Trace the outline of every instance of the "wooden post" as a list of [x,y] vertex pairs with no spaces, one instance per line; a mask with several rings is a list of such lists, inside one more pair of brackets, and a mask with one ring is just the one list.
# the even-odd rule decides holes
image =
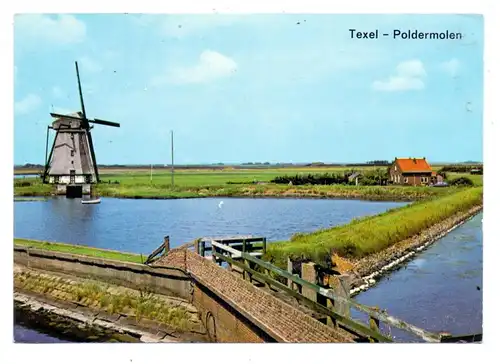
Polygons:
[[370,327],[371,329],[376,331],[380,331],[380,321],[377,319],[373,317],[370,317]]
[[[346,299],[350,299],[350,293],[351,277],[348,275],[334,275],[329,277],[329,285],[334,291],[336,295],[342,297]],[[350,308],[348,303],[337,301],[332,303],[331,300],[327,300],[328,304],[330,307],[333,305],[334,310],[339,314],[345,317],[350,317]]]
[[[288,256],[287,261],[287,269],[288,273],[293,274],[293,266],[292,262]],[[293,289],[294,287],[293,281],[291,279],[287,279],[287,284],[289,288]]]
[[197,254],[201,255],[201,242],[199,239],[195,241],[195,249]]
[[203,257],[205,257],[206,243],[205,241],[201,241],[200,244],[200,250],[199,254]]
[[246,252],[246,241],[247,240],[243,239],[242,252]]
[[[369,325],[371,329],[377,332],[380,332],[380,320],[372,316],[370,316],[369,319]],[[377,307],[372,307],[375,311],[379,311],[379,308]],[[371,338],[370,337],[370,342],[374,342],[375,341]]]
[[[249,281],[252,282],[252,277],[251,273],[245,270],[244,273],[244,279]],[[248,260],[244,259],[244,263],[247,268],[251,268],[250,266],[250,262]]]
[[[326,323],[328,326],[337,327],[338,324],[336,320],[332,319],[331,315],[327,317],[327,321]],[[327,301],[326,301],[328,309],[334,310],[335,303],[333,299],[327,298]]]
[[[301,278],[304,280],[316,285],[317,280],[315,266],[313,262],[307,263],[301,263]],[[317,292],[311,289],[306,287],[302,287],[302,295],[312,301],[317,303]]]
[[213,254],[216,252],[218,252],[217,246],[216,248],[212,243],[212,261],[215,263],[217,263],[217,260],[215,255]]
[[267,239],[264,237],[263,240],[263,254],[267,253],[266,252]]
[[[270,278],[271,277],[270,272],[268,269],[265,269],[265,275]],[[265,282],[266,284],[266,286],[270,291],[272,288],[271,284],[267,281]]]
[[165,236],[164,239],[164,254],[162,255],[167,255],[168,251],[169,253],[170,247],[170,243],[169,236]]

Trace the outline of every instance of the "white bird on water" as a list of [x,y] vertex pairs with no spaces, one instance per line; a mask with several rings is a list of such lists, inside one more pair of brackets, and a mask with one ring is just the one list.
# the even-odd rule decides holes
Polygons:
[[222,201],[220,201],[218,207],[221,208],[222,208],[222,206],[224,202]]

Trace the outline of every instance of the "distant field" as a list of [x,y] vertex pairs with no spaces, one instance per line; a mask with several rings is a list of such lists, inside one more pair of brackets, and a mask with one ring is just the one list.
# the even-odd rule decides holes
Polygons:
[[[190,187],[224,185],[230,183],[253,183],[254,181],[267,182],[278,176],[302,174],[331,173],[340,173],[351,169],[344,167],[305,167],[301,168],[252,169],[201,170],[174,170],[174,182],[176,186],[183,186]],[[103,169],[100,173],[101,180],[117,181],[125,185],[151,184],[158,185],[171,185],[171,172],[165,169],[153,170],[151,179],[151,170],[115,170],[111,171]],[[468,177],[478,186],[482,186],[482,175],[472,175],[465,173],[448,173],[448,179],[454,179],[460,177]],[[376,167],[359,167],[355,170],[371,170],[376,169]],[[442,167],[436,166],[432,168],[436,170]]]
[[[357,167],[336,166],[334,167],[320,167],[266,168],[229,168],[204,168],[174,169],[174,179],[175,185],[188,187],[203,186],[224,185],[229,182],[242,183],[253,183],[254,181],[267,182],[278,176],[302,174],[331,173],[341,173],[353,169],[362,171],[365,170],[371,170],[385,167],[375,167],[371,166]],[[155,185],[171,185],[171,172],[169,168],[157,168],[152,170],[152,177],[151,174],[151,169],[143,168],[100,168],[100,175],[102,181],[117,181],[121,184],[130,185],[140,185],[153,183]],[[448,173],[449,180],[460,177],[467,177],[471,179],[475,185],[482,185],[482,175],[473,175],[466,173]],[[13,172],[17,175],[29,174],[39,174],[40,170],[18,169]],[[434,165],[432,170],[439,170],[442,166],[438,165]],[[33,175],[33,179],[37,176]]]
[[[310,172],[313,173],[321,173],[342,172],[348,170],[371,170],[379,168],[384,169],[388,167],[378,166],[304,166],[285,167],[243,166],[236,167],[211,166],[205,167],[189,167],[191,168],[179,167],[174,168],[176,173],[231,173],[244,174],[248,173],[261,174],[285,174]],[[147,167],[121,168],[100,167],[99,171],[101,175],[136,174],[149,174],[151,169]],[[42,169],[32,169],[18,168],[14,170],[14,175],[31,174],[40,174]],[[158,174],[170,174],[170,167],[153,167],[153,173]],[[443,165],[433,165],[431,169],[436,170],[440,169]]]
[[[174,170],[174,179],[175,185],[182,186],[201,186],[224,185],[229,182],[238,183],[253,183],[254,181],[267,182],[278,176],[314,173],[339,173],[348,169],[341,167],[333,167],[329,168],[298,168],[290,169],[286,168],[274,169],[238,169],[216,170]],[[130,171],[125,170],[113,171],[102,170],[100,173],[101,180],[106,180],[117,181],[125,185],[134,184],[147,184],[152,183],[156,185],[171,185],[171,172],[162,168],[158,170],[153,170],[152,179],[150,170]],[[373,169],[373,167],[367,167],[363,169]]]
[[[143,169],[100,169],[101,182],[95,190],[99,196],[134,198],[178,198],[219,196],[232,197],[294,197],[339,198],[353,198],[374,200],[407,201],[413,201],[453,192],[455,188],[439,188],[414,186],[352,186],[336,185],[292,186],[280,184],[254,184],[253,182],[268,182],[277,176],[316,173],[341,173],[349,169],[345,167],[298,167],[294,168],[279,168],[219,169],[215,170],[203,169],[183,169],[175,170],[174,177],[175,186],[171,185],[171,175],[169,170],[165,168],[154,169],[151,179],[151,170]],[[14,179],[15,182],[30,182],[25,186],[19,184],[14,187],[15,196],[47,196],[51,194],[52,185],[42,184],[39,177]],[[448,179],[464,176],[472,179],[476,186],[482,186],[482,176],[466,174],[448,173]],[[377,167],[357,167],[358,170],[372,169]]]

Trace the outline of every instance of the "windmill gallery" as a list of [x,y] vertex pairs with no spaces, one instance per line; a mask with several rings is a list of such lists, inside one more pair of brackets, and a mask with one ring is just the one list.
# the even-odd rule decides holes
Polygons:
[[[119,123],[97,119],[88,119],[85,109],[77,61],[75,63],[81,108],[78,112],[66,115],[54,113],[49,113],[55,120],[47,127],[46,150],[46,162],[42,177],[42,182],[55,185],[57,194],[64,194],[68,197],[80,197],[92,193],[92,185],[100,182],[98,168],[91,134],[92,124],[120,127]],[[47,158],[49,139],[50,128],[56,132],[50,153]]]

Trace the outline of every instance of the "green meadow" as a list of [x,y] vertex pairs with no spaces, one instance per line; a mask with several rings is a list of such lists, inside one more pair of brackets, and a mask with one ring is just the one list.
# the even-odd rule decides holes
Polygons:
[[26,239],[14,238],[14,245],[36,248],[37,249],[67,253],[78,255],[83,255],[92,257],[137,263],[141,263],[148,258],[137,254],[121,252],[110,250],[94,248],[86,246],[66,244],[67,243],[49,242],[36,240]]
[[[218,169],[193,169],[175,170],[173,186],[171,172],[167,168],[149,170],[145,169],[102,169],[100,174],[102,183],[97,186],[96,193],[101,196],[108,197],[141,198],[181,198],[204,197],[295,197],[337,198],[350,198],[384,200],[416,200],[434,196],[447,194],[455,190],[451,188],[442,188],[399,186],[363,186],[341,185],[315,185],[293,186],[268,183],[277,176],[285,176],[330,173],[341,173],[351,168],[344,167],[304,167],[300,168]],[[15,196],[47,196],[51,194],[52,186],[42,184],[39,178],[14,179],[14,188]],[[466,176],[472,179],[477,186],[482,185],[482,176],[449,173],[447,178],[452,179],[462,176]],[[377,167],[361,167],[356,170],[373,169]]]

